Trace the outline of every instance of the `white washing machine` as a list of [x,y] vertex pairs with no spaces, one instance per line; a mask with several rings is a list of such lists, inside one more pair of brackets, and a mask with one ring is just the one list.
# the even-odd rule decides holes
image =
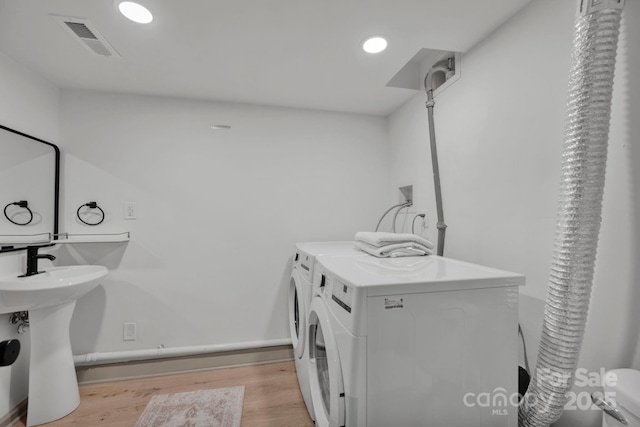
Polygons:
[[318,427],[423,427],[427,426],[486,427],[517,426],[517,414],[517,396],[518,360],[517,355],[518,287],[524,284],[524,276],[517,274],[436,256],[383,259],[368,256],[355,258],[320,257],[314,272],[314,296],[310,305],[308,341],[310,391]]
[[307,325],[308,311],[312,296],[312,279],[317,257],[330,255],[337,256],[364,256],[364,253],[355,248],[352,241],[343,242],[311,242],[295,244],[289,290],[289,319],[290,331],[294,352],[295,365],[300,389],[311,418],[315,420],[309,389],[307,340],[306,336],[308,329]]

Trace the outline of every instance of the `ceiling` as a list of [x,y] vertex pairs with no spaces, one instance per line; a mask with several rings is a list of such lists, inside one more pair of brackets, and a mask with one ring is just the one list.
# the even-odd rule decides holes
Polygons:
[[[35,71],[60,87],[226,101],[381,115],[387,115],[414,94],[415,90],[387,87],[387,83],[423,48],[464,52],[527,4],[528,0],[139,0],[154,13],[154,21],[147,25],[134,24],[119,14],[113,0],[0,0],[0,51],[21,64]],[[52,18],[51,14],[87,18],[118,52],[121,57],[104,57],[93,54]],[[358,47],[365,36],[383,33],[390,41],[387,51],[376,55],[366,54]]]

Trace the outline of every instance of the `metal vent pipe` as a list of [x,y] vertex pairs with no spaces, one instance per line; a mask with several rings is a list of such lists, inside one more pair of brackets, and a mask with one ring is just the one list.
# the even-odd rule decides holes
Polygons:
[[[433,93],[433,81],[434,73],[442,72],[446,75],[451,69],[447,65],[443,65],[441,61],[433,66],[429,71],[425,77],[424,85],[427,96],[426,107],[428,111],[428,118],[432,167],[434,179],[434,185],[436,202],[437,220],[436,227],[438,231],[437,252],[437,256],[442,256],[444,252],[445,234],[447,226],[444,219],[441,185],[435,132],[434,117],[433,111],[435,104]],[[443,62],[449,62],[449,59]]]

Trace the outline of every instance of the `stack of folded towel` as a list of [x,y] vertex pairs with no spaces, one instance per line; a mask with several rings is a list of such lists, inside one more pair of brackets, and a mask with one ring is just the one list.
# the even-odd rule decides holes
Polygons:
[[356,232],[354,244],[357,248],[367,253],[381,258],[386,257],[420,256],[433,254],[434,245],[429,241],[421,237],[414,234],[402,233],[376,232]]

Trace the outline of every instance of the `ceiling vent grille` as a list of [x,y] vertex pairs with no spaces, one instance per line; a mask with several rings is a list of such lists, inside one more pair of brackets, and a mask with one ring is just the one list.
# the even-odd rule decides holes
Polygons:
[[65,21],[64,23],[79,37],[85,39],[93,39],[97,40],[97,38],[86,25],[87,24],[75,22]]
[[120,56],[118,53],[87,19],[83,18],[68,17],[56,15],[51,15],[53,19],[57,21],[62,27],[87,49],[93,54],[106,57]]

